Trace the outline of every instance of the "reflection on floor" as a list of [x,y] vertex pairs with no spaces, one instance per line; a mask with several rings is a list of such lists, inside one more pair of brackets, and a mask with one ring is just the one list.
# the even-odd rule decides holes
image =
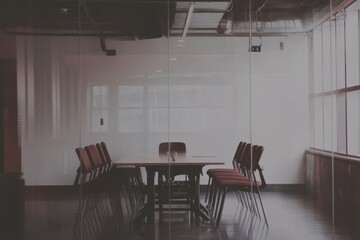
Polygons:
[[[121,240],[217,240],[285,240],[309,239],[314,240],[339,239],[343,240],[352,239],[345,231],[333,230],[331,218],[324,216],[313,207],[312,201],[299,194],[271,192],[264,192],[262,195],[269,223],[269,230],[264,222],[239,205],[235,195],[229,195],[226,200],[225,206],[221,223],[217,230],[213,223],[203,222],[197,227],[188,212],[163,212],[161,222],[157,212],[156,216],[157,220],[154,225],[143,224],[124,224],[121,234],[116,233],[113,222],[113,218],[109,217],[106,222],[101,224],[101,231],[93,232],[89,230],[84,231],[82,238],[88,240],[92,239],[110,240],[114,239]],[[26,200],[25,240],[63,240],[74,239],[73,228],[78,202],[77,198],[67,198],[44,200]]]

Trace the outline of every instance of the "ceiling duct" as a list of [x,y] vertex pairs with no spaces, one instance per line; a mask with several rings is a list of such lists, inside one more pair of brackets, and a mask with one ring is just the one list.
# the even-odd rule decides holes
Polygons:
[[[0,25],[5,32],[13,34],[71,36],[91,36],[121,39],[125,40],[158,38],[165,36],[233,36],[248,35],[250,27],[254,35],[264,35],[287,34],[307,32],[322,22],[329,18],[330,12],[329,0],[261,0],[251,1],[252,5],[251,13],[252,19],[249,19],[249,0],[198,0],[194,1],[178,0],[149,0],[145,1],[137,0],[132,1],[110,0],[1,0],[0,4]],[[335,14],[342,9],[350,5],[355,0],[332,0],[332,13]]]
[[[219,23],[217,34],[234,35],[248,34],[250,26],[254,35],[286,34],[307,32],[315,27],[319,22],[324,21],[329,17],[330,10],[328,0],[271,0],[253,1],[252,7],[251,22],[249,18],[249,1],[237,0],[233,0],[232,5],[231,12],[225,12]],[[333,14],[350,5],[354,0],[338,0],[333,2]]]
[[[76,36],[98,36],[115,37],[118,39],[145,39],[158,38],[168,35],[168,17],[174,18],[175,4],[150,0],[146,2],[136,1],[94,0],[81,0],[79,10],[79,0],[30,0],[26,1],[16,0],[4,0],[0,2],[0,24],[3,31],[12,34],[35,35]],[[170,12],[168,15],[168,8]]]

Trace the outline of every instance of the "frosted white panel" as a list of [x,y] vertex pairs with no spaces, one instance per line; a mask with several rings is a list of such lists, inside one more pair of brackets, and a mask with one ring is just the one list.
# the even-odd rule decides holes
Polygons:
[[149,90],[148,98],[149,106],[152,107],[168,107],[169,105],[169,90],[167,82],[166,84],[160,85],[152,85],[148,86],[148,92]]
[[[303,181],[303,154],[309,143],[309,114],[309,103],[308,94],[309,90],[308,79],[308,55],[301,49],[307,49],[308,45],[307,37],[288,37],[284,38],[262,38],[262,52],[252,54],[251,103],[251,110],[252,116],[251,120],[252,142],[264,146],[264,151],[259,164],[265,169],[267,181],[274,183],[297,183]],[[280,42],[284,42],[284,50],[280,50],[279,46]],[[286,173],[281,169],[287,169]],[[306,92],[306,96],[302,94]]]
[[149,111],[149,131],[152,133],[161,133],[168,134],[169,128],[168,129],[169,116],[169,112],[168,108],[150,108]]
[[119,107],[123,107],[128,108],[135,107],[140,108],[144,106],[144,87],[142,86],[119,86]]
[[[54,38],[50,41],[37,37],[27,41],[26,56],[23,66],[19,70],[27,84],[24,136],[23,159],[24,172],[27,183],[36,185],[47,184],[72,184],[79,163],[74,151],[76,147],[103,141],[107,143],[112,157],[116,159],[127,154],[142,152],[156,153],[160,142],[168,140],[169,128],[171,140],[186,141],[189,154],[213,154],[230,163],[239,141],[250,141],[250,90],[248,54],[248,38],[188,38],[178,48],[178,39],[170,39],[170,51],[168,56],[165,48],[167,39],[146,40],[130,42],[122,41],[107,41],[108,47],[117,50],[118,55],[110,57],[104,55],[96,38],[82,38],[81,85],[79,85],[77,47],[78,42],[77,38]],[[306,54],[307,40],[306,36],[286,37],[269,37],[263,40],[263,51],[254,57],[254,80],[252,87],[254,106],[253,125],[255,143],[265,145],[266,169],[275,169],[283,161],[289,161],[289,154],[283,155],[278,150],[281,143],[275,146],[273,136],[291,143],[295,164],[288,170],[291,177],[279,178],[277,173],[269,171],[268,183],[298,183],[302,181],[300,165],[302,160],[300,156],[308,145],[302,141],[307,138],[307,111],[303,111],[308,105],[306,98],[308,91]],[[44,52],[53,48],[58,50],[57,69],[54,73],[50,66],[53,58]],[[279,51],[279,41],[285,43],[285,51]],[[38,174],[45,165],[48,172]],[[44,88],[52,90],[42,92]],[[169,57],[177,59],[168,61]],[[46,109],[38,109],[42,105]],[[34,96],[37,91],[40,95]]]
[[24,126],[21,130],[22,144],[22,171],[27,185],[65,185],[73,183],[79,163],[74,150],[79,144],[80,129],[79,124],[79,76],[78,65],[68,61],[68,57],[78,52],[75,38],[47,37],[18,37],[18,80],[24,87],[20,93],[21,97],[19,102],[22,119]]
[[140,133],[144,131],[144,126],[143,128],[144,122],[144,116],[143,109],[120,109],[119,114],[119,131],[122,132],[136,133]]

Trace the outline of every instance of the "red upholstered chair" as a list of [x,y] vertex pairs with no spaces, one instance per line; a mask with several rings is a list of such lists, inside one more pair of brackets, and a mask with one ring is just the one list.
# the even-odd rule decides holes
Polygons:
[[[268,224],[265,212],[260,193],[260,190],[266,187],[266,182],[259,164],[260,159],[264,150],[264,146],[252,145],[250,155],[244,163],[242,168],[244,172],[244,175],[231,173],[214,176],[214,180],[215,189],[210,201],[211,212],[213,213],[213,216],[216,221],[216,227],[218,227],[220,222],[226,196],[227,192],[232,191],[240,191],[246,193],[249,200],[247,206],[253,211],[257,211],[258,216],[260,217],[260,213],[257,200],[256,199],[256,194],[257,194],[261,207],[266,225],[268,226]],[[260,181],[257,180],[255,172],[259,172],[258,173],[260,177]]]
[[[239,175],[239,172],[242,176],[243,174],[243,166],[250,154],[250,151],[251,145],[248,143],[241,141],[238,145],[233,160],[232,159],[233,168],[218,168],[210,169],[206,172],[209,178],[207,192],[205,198],[205,202],[208,203],[209,197],[210,199],[212,195],[214,190],[214,185],[213,178],[219,176],[226,174],[227,175],[232,174]],[[237,194],[238,198],[238,200],[241,200],[241,196]]]

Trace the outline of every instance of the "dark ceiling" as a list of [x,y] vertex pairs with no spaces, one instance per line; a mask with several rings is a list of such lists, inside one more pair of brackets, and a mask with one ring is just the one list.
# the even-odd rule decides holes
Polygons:
[[[193,1],[195,7],[191,10],[193,18],[189,19],[190,1],[134,0],[129,1],[113,0],[1,0],[0,5],[0,23],[3,30],[8,33],[19,34],[62,35],[80,35],[113,36],[128,38],[155,38],[170,35],[175,36],[181,34],[184,30],[187,18],[189,22],[187,35],[219,35],[226,34],[230,35],[248,31],[249,0],[239,0]],[[298,32],[305,31],[307,26],[314,22],[320,13],[326,9],[330,0],[263,0],[257,1],[251,0],[252,22],[256,24],[255,31],[270,32]],[[334,5],[345,1],[335,0]],[[231,29],[225,29],[228,25]]]

